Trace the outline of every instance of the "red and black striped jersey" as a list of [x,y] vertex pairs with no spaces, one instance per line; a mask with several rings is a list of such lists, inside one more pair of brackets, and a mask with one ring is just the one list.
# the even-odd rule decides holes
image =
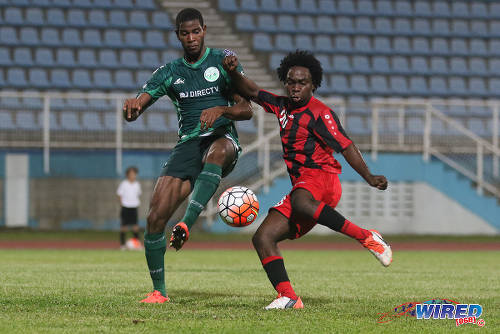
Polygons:
[[299,177],[303,168],[318,169],[337,174],[341,174],[341,165],[333,156],[333,151],[340,152],[349,146],[352,142],[345,132],[335,112],[313,96],[305,106],[293,110],[290,106],[288,97],[275,95],[264,90],[260,90],[256,101],[268,112],[276,114],[280,125],[280,133],[283,150],[283,155],[289,173],[293,180]]

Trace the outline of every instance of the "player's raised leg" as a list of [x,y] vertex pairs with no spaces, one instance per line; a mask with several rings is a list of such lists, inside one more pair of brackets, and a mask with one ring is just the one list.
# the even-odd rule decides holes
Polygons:
[[222,171],[229,167],[233,162],[237,154],[236,149],[232,141],[224,137],[222,137],[215,140],[210,146],[207,153],[203,168],[195,183],[192,196],[182,220],[174,227],[170,241],[170,246],[179,250],[189,238],[189,231],[210,199],[218,188],[222,175]]
[[265,307],[265,309],[303,308],[302,300],[295,293],[291,285],[285,268],[283,259],[277,245],[278,242],[288,238],[293,235],[287,218],[276,210],[271,210],[264,221],[253,236],[252,241],[264,268],[271,283],[278,293],[278,296],[272,303]]
[[333,230],[337,231],[357,240],[375,256],[383,266],[389,266],[392,261],[392,251],[389,245],[385,242],[377,231],[373,230],[367,230],[356,225],[348,220],[332,207],[321,201],[317,201],[309,191],[302,188],[293,191],[291,195],[291,201],[293,212],[310,217],[320,224],[328,227]]
[[162,303],[168,300],[165,284],[164,259],[167,244],[164,231],[167,222],[175,210],[183,200],[187,197],[191,190],[190,181],[170,176],[162,176],[158,180],[155,186],[150,204],[147,220],[146,232],[144,236],[144,241],[145,253],[149,270],[153,283],[154,291],[141,301],[147,303]]

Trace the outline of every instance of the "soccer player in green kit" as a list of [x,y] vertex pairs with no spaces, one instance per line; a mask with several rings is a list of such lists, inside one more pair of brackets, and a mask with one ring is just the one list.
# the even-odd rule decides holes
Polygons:
[[155,186],[150,204],[144,241],[145,253],[154,289],[141,303],[163,303],[169,300],[165,288],[164,256],[167,244],[164,231],[167,221],[186,197],[193,191],[192,198],[181,222],[174,226],[169,245],[179,250],[188,239],[189,230],[218,187],[221,178],[227,175],[233,168],[237,160],[240,149],[237,132],[232,121],[250,119],[252,115],[250,103],[233,92],[230,78],[224,70],[221,64],[224,57],[232,52],[228,50],[211,49],[204,45],[204,37],[207,30],[200,12],[192,8],[186,8],[179,12],[176,18],[176,32],[184,50],[184,56],[158,68],[142,88],[137,98],[127,99],[123,107],[124,116],[127,121],[133,121],[160,97],[167,95],[176,107],[179,120],[179,140],[168,161],[164,166]]

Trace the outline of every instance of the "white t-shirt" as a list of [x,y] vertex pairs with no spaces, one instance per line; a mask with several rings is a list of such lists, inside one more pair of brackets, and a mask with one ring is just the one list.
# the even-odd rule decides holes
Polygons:
[[140,203],[139,197],[142,193],[141,188],[139,182],[135,181],[131,183],[127,180],[123,180],[120,184],[117,190],[117,194],[121,199],[121,206],[129,208],[135,208],[139,207]]

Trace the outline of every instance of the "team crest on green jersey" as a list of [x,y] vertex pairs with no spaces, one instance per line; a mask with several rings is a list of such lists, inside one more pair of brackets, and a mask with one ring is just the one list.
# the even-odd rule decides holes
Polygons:
[[208,82],[212,82],[216,81],[219,77],[219,70],[215,67],[212,66],[212,67],[207,68],[204,73],[204,77]]

